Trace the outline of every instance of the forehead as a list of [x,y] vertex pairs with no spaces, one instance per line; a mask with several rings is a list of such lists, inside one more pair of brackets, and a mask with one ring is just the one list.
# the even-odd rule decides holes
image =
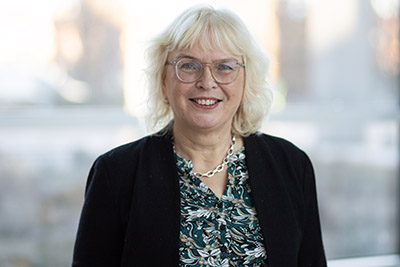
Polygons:
[[209,62],[224,59],[235,59],[240,60],[240,56],[235,55],[227,50],[219,48],[206,48],[208,49],[201,48],[197,46],[194,46],[194,47],[182,50],[178,50],[171,52],[169,58],[172,58],[177,59],[175,58],[189,57],[197,59],[205,62]]

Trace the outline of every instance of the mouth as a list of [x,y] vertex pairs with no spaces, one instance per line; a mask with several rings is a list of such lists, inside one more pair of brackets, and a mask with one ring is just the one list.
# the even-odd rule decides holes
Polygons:
[[221,102],[222,100],[217,99],[201,98],[190,98],[189,100],[198,104],[198,105],[207,106],[211,106],[216,104],[217,103]]

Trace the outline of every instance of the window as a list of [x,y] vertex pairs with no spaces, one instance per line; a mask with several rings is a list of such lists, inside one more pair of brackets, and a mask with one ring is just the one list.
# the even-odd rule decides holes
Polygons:
[[398,246],[398,155],[399,143],[398,108],[399,42],[398,1],[282,1],[277,9],[280,41],[278,53],[277,108],[265,130],[286,137],[304,148],[309,154],[314,164],[317,177],[320,207],[326,251],[329,258],[339,258],[396,253]]
[[[142,119],[145,108],[143,96],[143,50],[147,42],[181,11],[201,1],[146,1],[140,4],[130,1],[69,0],[37,1],[18,0],[0,3],[0,153],[0,266],[69,266],[88,171],[95,158],[112,147],[138,138],[147,134]],[[396,254],[399,243],[398,199],[399,129],[398,121],[399,57],[399,1],[326,0],[322,1],[260,0],[251,5],[238,1],[209,1],[216,7],[227,7],[238,13],[271,57],[271,73],[274,89],[274,106],[269,121],[262,130],[289,139],[307,152],[313,161],[316,174],[321,217],[326,252],[332,266],[364,266],[363,262],[386,261],[386,265],[399,264],[398,256],[374,257],[383,254]],[[346,262],[337,258],[352,258]]]

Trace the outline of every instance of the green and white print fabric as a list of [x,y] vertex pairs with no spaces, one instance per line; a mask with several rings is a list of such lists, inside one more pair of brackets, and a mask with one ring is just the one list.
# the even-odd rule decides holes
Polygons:
[[252,201],[245,158],[244,147],[230,157],[228,165],[228,184],[221,200],[199,179],[194,176],[192,162],[183,158],[176,154],[178,171],[180,178],[181,210],[180,253],[180,266],[266,266],[266,251],[255,209]]

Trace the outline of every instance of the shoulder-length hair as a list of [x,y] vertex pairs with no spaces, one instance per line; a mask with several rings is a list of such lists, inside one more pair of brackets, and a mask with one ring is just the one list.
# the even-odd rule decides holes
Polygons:
[[234,55],[242,57],[245,64],[245,78],[244,95],[241,104],[233,118],[232,125],[232,133],[247,136],[258,131],[264,118],[268,115],[272,101],[272,95],[268,80],[268,72],[269,62],[267,56],[257,44],[240,18],[231,11],[223,9],[217,10],[209,6],[202,5],[189,8],[180,15],[160,34],[152,41],[146,52],[148,63],[146,70],[148,85],[148,98],[149,112],[146,119],[147,126],[154,131],[173,124],[173,116],[170,106],[164,101],[162,90],[165,67],[169,53],[189,49],[197,45],[205,49],[219,48],[228,51]]

